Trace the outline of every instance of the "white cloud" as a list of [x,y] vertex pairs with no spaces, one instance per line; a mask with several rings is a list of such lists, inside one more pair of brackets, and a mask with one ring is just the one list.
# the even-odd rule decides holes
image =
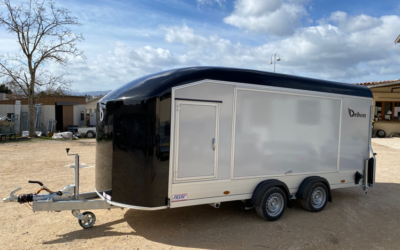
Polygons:
[[346,32],[353,32],[358,31],[365,30],[377,27],[382,25],[383,21],[382,20],[378,18],[365,15],[360,15],[352,17],[348,17],[346,13],[344,12],[339,11],[332,13],[329,19],[328,20],[333,22],[337,24],[340,29]]
[[235,10],[229,17],[224,18],[224,22],[242,29],[255,32],[275,35],[280,36],[287,36],[293,34],[295,30],[295,28],[300,26],[303,20],[308,14],[303,5],[307,1],[297,0],[270,0],[266,1],[250,0],[237,0],[235,3]]
[[[366,26],[353,26],[344,30],[340,25],[324,24],[299,29],[291,37],[259,46],[249,46],[238,43],[234,44],[229,40],[214,36],[207,38],[195,34],[193,30],[186,26],[165,28],[167,42],[181,43],[187,46],[184,56],[201,61],[203,65],[215,65],[251,68],[263,70],[272,70],[271,66],[267,64],[272,53],[278,51],[283,59],[278,65],[278,72],[307,75],[325,79],[349,81],[355,78],[372,74],[387,74],[394,73],[392,64],[397,62],[400,55],[400,47],[393,46],[392,39],[397,33],[396,27],[400,27],[400,16],[384,16],[377,19],[363,15],[352,17],[345,16],[341,20],[341,24],[355,20],[373,20],[372,25]],[[379,66],[372,66],[376,61],[380,61]]]
[[185,24],[181,27],[177,26],[169,27],[170,28],[163,27],[163,31],[164,29],[166,31],[165,40],[171,43],[175,42],[179,42],[185,44],[196,46],[206,43],[207,39],[198,35],[194,34],[194,31]]
[[[69,70],[71,77],[81,90],[102,89],[113,89],[125,83],[144,75],[173,68],[204,65],[255,69],[265,71],[273,71],[273,66],[268,63],[272,53],[279,52],[282,59],[277,65],[277,72],[347,82],[361,82],[361,79],[371,80],[371,76],[381,80],[398,78],[398,66],[400,62],[400,46],[393,45],[393,40],[398,36],[400,24],[400,17],[395,15],[376,18],[366,15],[350,16],[343,12],[334,12],[328,18],[318,21],[317,25],[295,29],[290,36],[259,45],[250,45],[236,42],[211,32],[200,35],[196,29],[185,24],[178,26],[163,26],[157,31],[164,34],[164,43],[142,45],[123,42],[111,42],[111,49],[88,57],[87,61],[78,59],[71,60]],[[261,16],[258,10],[248,7],[247,12]],[[280,6],[273,7],[269,6],[271,12]],[[53,71],[62,70],[53,67]]]
[[[100,54],[87,60],[77,59],[72,59],[69,64],[68,70],[70,79],[73,79],[75,83],[79,84],[79,89],[83,90],[104,89],[113,89],[137,78],[144,75],[161,71],[175,67],[181,67],[200,64],[200,62],[185,55],[174,55],[170,50],[161,48],[155,48],[151,46],[146,46],[135,48],[121,42],[116,42],[112,44],[113,50]],[[66,69],[52,65],[50,69],[54,72],[61,73]]]
[[379,72],[382,75],[387,75],[398,74],[399,70],[398,66],[396,65],[397,66],[393,66],[385,67],[381,68]]
[[[310,21],[307,11],[313,8],[307,4],[310,0],[236,0],[234,11],[222,21],[249,32],[233,29],[229,29],[216,23],[197,22],[196,18],[172,19],[170,15],[154,14],[153,10],[130,8],[125,2],[110,6],[86,4],[82,7],[82,3],[65,6],[71,9],[85,25],[78,29],[87,39],[84,43],[78,44],[78,48],[85,50],[88,60],[71,59],[68,70],[70,79],[74,80],[74,90],[113,89],[141,76],[173,68],[203,65],[245,68],[272,71],[273,65],[268,64],[272,53],[279,52],[282,59],[277,65],[277,72],[339,81],[352,82],[393,79],[398,78],[400,59],[400,46],[392,43],[399,34],[400,17],[395,15],[376,17],[365,15],[352,16],[344,12],[337,11],[320,20]],[[0,29],[0,54],[12,53],[18,49],[14,37]],[[196,0],[198,6],[212,8],[226,5],[226,0]],[[65,69],[50,65],[49,69],[56,73],[62,73]],[[149,17],[145,23],[131,17],[144,15]],[[175,25],[183,20],[190,25]],[[161,28],[157,29],[159,23],[165,24]],[[265,37],[270,40],[266,44]]]
[[[113,50],[101,54],[86,61],[80,60],[73,60],[69,70],[72,74],[75,82],[83,82],[92,86],[100,83],[99,88],[106,89],[114,88],[141,76],[173,68],[204,65],[255,69],[265,71],[273,71],[273,66],[268,63],[272,53],[279,52],[282,59],[277,65],[277,72],[282,73],[300,75],[324,79],[348,82],[353,82],[365,77],[373,75],[385,75],[385,80],[389,76],[397,77],[398,67],[400,63],[400,46],[395,46],[391,40],[399,34],[397,29],[400,25],[400,16],[385,16],[375,19],[365,15],[351,17],[336,13],[339,18],[322,21],[317,25],[298,29],[292,36],[279,40],[257,46],[252,46],[234,42],[214,34],[207,37],[199,35],[191,28],[186,25],[160,28],[165,34],[165,42],[161,47],[147,46],[133,47],[121,42],[113,42]],[[368,27],[355,25],[350,28],[344,28],[339,25],[358,19],[373,20]],[[338,25],[327,23],[328,20]]]
[[[380,26],[356,32],[345,33],[339,27],[328,24],[299,29],[292,37],[255,47],[242,45],[240,43],[234,44],[229,40],[214,36],[207,38],[196,35],[187,26],[166,28],[168,41],[181,43],[188,46],[185,55],[191,58],[195,58],[201,61],[203,65],[215,65],[253,68],[263,70],[271,70],[271,66],[267,64],[272,53],[278,51],[283,59],[278,66],[280,72],[308,75],[327,79],[346,80],[371,73],[374,69],[379,70],[379,68],[360,65],[378,60],[383,60],[382,67],[391,63],[400,53],[400,48],[388,47],[389,42],[394,30],[400,23],[400,17],[393,16],[391,17],[382,17]],[[196,39],[183,39],[185,34]],[[393,55],[393,50],[397,53]]]
[[[396,33],[396,27],[400,27],[400,17],[396,16],[385,16],[375,19],[375,18],[363,15],[352,17],[345,15],[341,15],[337,26],[330,24],[321,24],[317,26],[309,27],[300,29],[291,37],[275,43],[277,50],[286,57],[286,61],[295,72],[307,73],[313,76],[326,79],[350,81],[354,78],[375,74],[389,74],[394,71],[382,70],[397,61],[400,55],[400,48],[396,48],[392,43],[393,37]],[[364,25],[358,25],[354,20],[367,20]],[[376,61],[381,61],[380,66],[371,66]],[[342,24],[353,22],[346,27],[341,26]]]
[[198,7],[200,7],[202,5],[210,5],[210,6],[214,4],[215,3],[216,3],[220,6],[224,6],[222,5],[224,4],[226,0],[196,0],[197,2]]

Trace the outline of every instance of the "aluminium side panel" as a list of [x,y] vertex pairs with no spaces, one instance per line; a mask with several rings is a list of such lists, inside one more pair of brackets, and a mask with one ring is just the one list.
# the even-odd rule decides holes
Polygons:
[[369,158],[369,146],[371,134],[369,130],[372,119],[370,116],[370,110],[372,103],[372,98],[343,97],[342,118],[341,140],[340,151],[340,167],[339,171],[350,171],[354,173],[358,171],[363,174],[364,166],[364,160]]
[[330,172],[337,172],[338,164],[338,153],[340,126],[341,99],[337,98],[308,94],[292,93],[255,89],[237,88],[236,107],[234,159],[233,178],[251,178],[265,176],[281,175],[286,173],[295,174]]
[[[332,189],[354,186],[354,171],[358,166],[353,169],[342,167],[343,149],[348,143],[346,136],[350,133],[356,133],[357,128],[351,128],[356,124],[345,124],[345,131],[352,129],[346,135],[342,135],[342,120],[348,113],[345,105],[354,103],[357,108],[366,105],[367,110],[372,102],[372,98],[362,98],[343,95],[265,86],[257,86],[240,83],[206,80],[176,88],[173,92],[173,99],[178,98],[217,100],[221,100],[220,137],[218,179],[214,180],[174,183],[170,171],[170,189],[169,196],[182,193],[188,194],[188,201],[171,202],[171,208],[222,201],[251,198],[253,192],[258,183],[271,178],[281,180],[287,184],[291,193],[295,193],[304,178],[313,175],[322,176],[328,180]],[[364,141],[365,136],[361,134],[356,136],[358,148],[352,156],[354,160],[362,162],[368,145]],[[249,147],[254,151],[248,155],[244,153]],[[281,167],[271,166],[275,162],[280,161]],[[236,160],[243,160],[240,168]],[[230,191],[230,195],[224,195],[223,191]],[[360,127],[369,126],[365,121]],[[225,167],[229,161],[231,169]],[[270,141],[274,142],[274,146],[269,146]],[[238,145],[244,143],[245,147]]]

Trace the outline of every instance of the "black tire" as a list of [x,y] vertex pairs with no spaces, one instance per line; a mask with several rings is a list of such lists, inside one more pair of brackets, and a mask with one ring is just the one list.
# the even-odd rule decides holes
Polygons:
[[85,213],[81,213],[85,216],[89,218],[89,220],[85,222],[86,221],[80,220],[78,220],[79,224],[82,228],[87,229],[91,228],[95,223],[96,219],[95,215],[91,212],[83,212]]
[[378,130],[376,133],[377,137],[381,138],[385,138],[386,136],[386,132],[383,130]]
[[86,137],[89,138],[95,138],[95,133],[93,131],[89,131],[86,133]]
[[306,210],[312,212],[319,212],[323,210],[327,204],[328,198],[329,193],[327,188],[326,185],[321,182],[315,182],[307,191],[306,195],[306,199],[302,200],[301,201],[302,207]]
[[262,194],[261,193],[262,196],[260,204],[255,206],[255,209],[258,215],[265,220],[272,221],[278,220],[283,214],[286,208],[287,204],[287,197],[284,191],[281,189],[277,187],[271,187]]

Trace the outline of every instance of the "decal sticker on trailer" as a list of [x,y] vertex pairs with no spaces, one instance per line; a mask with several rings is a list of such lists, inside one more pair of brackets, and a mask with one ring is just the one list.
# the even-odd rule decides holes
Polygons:
[[111,201],[111,196],[107,194],[104,192],[103,193],[104,198]]
[[366,118],[366,114],[360,114],[359,112],[355,113],[355,111],[349,108],[348,107],[349,116],[352,117],[359,117]]
[[182,201],[187,200],[188,196],[188,194],[186,193],[184,194],[177,194],[173,195],[172,200],[172,202],[178,201]]

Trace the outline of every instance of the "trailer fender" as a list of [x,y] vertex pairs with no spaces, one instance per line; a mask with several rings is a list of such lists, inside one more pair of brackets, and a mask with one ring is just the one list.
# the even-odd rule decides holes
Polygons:
[[259,205],[261,201],[262,195],[265,191],[272,187],[278,187],[282,189],[285,193],[287,197],[287,207],[292,208],[292,207],[289,190],[287,186],[284,182],[274,179],[270,179],[272,180],[266,180],[258,184],[253,194],[251,201],[253,206],[258,205]]
[[308,177],[303,180],[296,194],[296,198],[301,199],[306,199],[306,195],[308,190],[311,186],[312,185],[317,182],[321,182],[325,184],[328,190],[328,201],[331,202],[332,202],[331,190],[329,182],[324,178],[319,176],[310,176],[312,177]]

